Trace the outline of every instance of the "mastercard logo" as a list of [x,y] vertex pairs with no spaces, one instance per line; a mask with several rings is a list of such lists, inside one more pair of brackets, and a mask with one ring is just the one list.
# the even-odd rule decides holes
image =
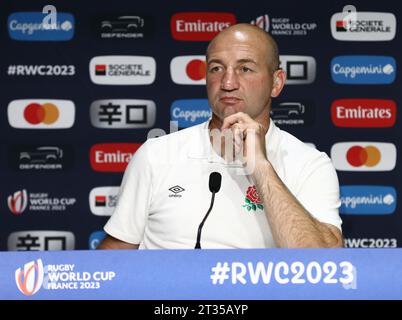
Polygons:
[[373,167],[380,163],[381,159],[381,153],[379,149],[374,146],[360,147],[362,146],[352,146],[347,152],[346,156],[347,160],[351,165],[355,167],[359,167],[364,165],[369,167]]
[[178,84],[199,85],[205,85],[206,73],[206,63],[204,55],[193,55],[189,56],[181,56],[173,58],[170,65],[171,76],[174,83]]
[[397,153],[395,145],[391,143],[381,142],[341,142],[333,145],[331,149],[331,158],[334,165],[337,170],[346,171],[390,171],[394,169],[396,164],[396,157]]
[[75,107],[73,102],[68,100],[54,99],[22,99],[18,100],[14,100],[9,103],[7,112],[8,114],[8,121],[13,128],[30,129],[63,129],[72,127],[74,123],[75,113]]
[[38,103],[31,103],[25,108],[24,113],[24,119],[29,123],[35,125],[41,123],[48,124],[52,124],[58,120],[60,114],[57,106],[51,103],[40,104]]

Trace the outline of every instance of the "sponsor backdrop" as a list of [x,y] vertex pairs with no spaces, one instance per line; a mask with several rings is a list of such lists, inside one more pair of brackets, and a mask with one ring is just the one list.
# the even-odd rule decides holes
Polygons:
[[284,1],[279,2],[243,1],[170,1],[166,2],[88,1],[56,1],[48,3],[32,1],[4,1],[0,12],[2,55],[0,62],[0,137],[1,141],[0,174],[0,250],[54,250],[95,248],[104,235],[102,228],[116,205],[122,174],[130,158],[147,138],[161,135],[203,122],[211,116],[205,89],[205,52],[208,41],[222,29],[237,22],[251,22],[273,35],[279,43],[281,66],[289,76],[282,96],[273,102],[271,117],[279,126],[331,156],[341,184],[343,226],[347,247],[402,247],[401,172],[398,162],[401,143],[400,114],[397,110],[401,103],[401,80],[397,75],[400,62],[401,44],[398,21],[402,8],[396,1],[355,1],[349,7],[346,2],[331,3]]

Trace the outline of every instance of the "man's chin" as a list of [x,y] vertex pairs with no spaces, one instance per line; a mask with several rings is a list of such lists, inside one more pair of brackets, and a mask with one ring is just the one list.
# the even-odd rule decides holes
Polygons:
[[225,118],[238,112],[240,112],[237,109],[232,106],[229,106],[225,107],[225,108],[223,112],[223,118]]

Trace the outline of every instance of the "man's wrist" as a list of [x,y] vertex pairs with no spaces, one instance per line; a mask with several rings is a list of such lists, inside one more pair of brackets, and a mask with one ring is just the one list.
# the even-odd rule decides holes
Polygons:
[[255,164],[254,169],[252,173],[253,178],[257,178],[261,176],[262,174],[265,175],[264,173],[273,168],[272,167],[271,163],[265,158],[255,159]]

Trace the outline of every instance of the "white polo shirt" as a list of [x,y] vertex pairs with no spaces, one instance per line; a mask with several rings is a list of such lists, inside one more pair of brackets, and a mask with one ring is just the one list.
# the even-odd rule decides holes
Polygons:
[[[116,209],[104,228],[107,233],[116,238],[132,244],[140,244],[140,249],[189,249],[195,246],[198,228],[210,205],[209,176],[211,172],[217,171],[223,176],[220,191],[216,194],[213,208],[203,227],[201,241],[202,248],[266,248],[275,247],[270,228],[262,205],[252,197],[246,197],[247,190],[255,184],[249,175],[239,175],[239,168],[229,165],[213,152],[208,133],[208,122],[167,135],[147,140],[134,155],[125,172]],[[266,147],[268,158],[278,175],[291,192],[310,213],[318,220],[341,228],[339,189],[336,171],[327,155],[305,144],[293,136],[277,127],[272,120],[266,136]]]

